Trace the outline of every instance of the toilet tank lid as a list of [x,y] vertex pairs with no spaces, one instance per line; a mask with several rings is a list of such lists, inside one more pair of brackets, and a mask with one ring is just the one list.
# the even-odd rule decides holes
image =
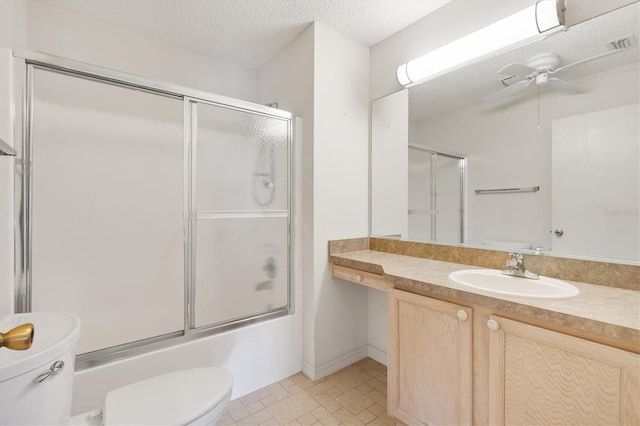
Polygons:
[[231,391],[233,383],[233,375],[227,370],[220,367],[207,367],[176,371],[147,379],[113,390],[107,394],[103,409],[103,425],[125,424],[148,425],[166,425],[187,424],[200,417],[220,404]]

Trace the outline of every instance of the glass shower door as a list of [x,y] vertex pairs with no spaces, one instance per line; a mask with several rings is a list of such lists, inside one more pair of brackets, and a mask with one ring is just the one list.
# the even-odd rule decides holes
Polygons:
[[212,104],[192,102],[196,125],[191,139],[195,141],[193,214],[194,222],[194,275],[195,289],[192,298],[194,309],[192,321],[195,328],[222,324],[288,308],[289,299],[289,157],[290,121],[243,110],[225,108]]
[[452,243],[458,243],[463,242],[463,202],[461,165],[462,159],[454,157],[442,155],[437,155],[436,171],[437,180],[436,184],[437,206],[438,215],[437,216],[436,231],[437,241]]
[[408,149],[408,222],[408,234],[409,238],[425,241],[429,241],[433,240],[432,233],[432,189],[431,185],[432,179],[432,162],[430,153],[415,149]]
[[24,134],[16,167],[16,308],[17,312],[62,311],[78,314],[82,323],[76,367],[84,368],[291,313],[291,217],[293,117],[288,112],[67,60],[35,54],[35,59],[24,58]]
[[464,183],[465,161],[464,157],[441,153],[416,145],[409,145],[408,160],[408,210],[409,238],[425,241],[434,241],[452,243],[464,242]]
[[184,183],[183,103],[181,99],[79,76],[31,66],[32,78],[30,137],[26,147],[31,154],[30,171],[31,208],[23,214],[30,215],[30,271],[31,311],[70,311],[81,318],[82,327],[77,349],[80,354],[178,332],[184,330]]

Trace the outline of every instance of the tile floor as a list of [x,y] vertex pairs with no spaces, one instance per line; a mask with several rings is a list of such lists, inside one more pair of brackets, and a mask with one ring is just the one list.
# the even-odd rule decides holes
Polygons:
[[386,414],[386,398],[387,371],[385,366],[369,358],[366,358],[325,378],[314,382],[301,373],[292,376],[281,381],[230,402],[226,414],[218,421],[218,426],[237,425],[394,425],[396,421]]

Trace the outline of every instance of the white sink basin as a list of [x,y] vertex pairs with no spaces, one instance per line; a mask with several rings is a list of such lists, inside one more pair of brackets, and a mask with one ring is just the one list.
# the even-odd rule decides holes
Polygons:
[[488,269],[473,269],[457,271],[449,274],[449,279],[461,285],[472,288],[492,293],[511,296],[533,298],[556,299],[569,298],[578,295],[580,290],[573,285],[560,280],[541,276],[537,280],[503,275],[501,271]]

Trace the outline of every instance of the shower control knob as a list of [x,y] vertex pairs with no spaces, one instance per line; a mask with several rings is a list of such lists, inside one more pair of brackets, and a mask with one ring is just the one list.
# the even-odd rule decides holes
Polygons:
[[459,310],[457,313],[457,318],[458,316],[459,320],[464,321],[468,319],[468,315],[466,311],[462,310]]
[[564,233],[565,232],[561,229],[556,229],[555,228],[554,233],[557,237],[562,237]]

